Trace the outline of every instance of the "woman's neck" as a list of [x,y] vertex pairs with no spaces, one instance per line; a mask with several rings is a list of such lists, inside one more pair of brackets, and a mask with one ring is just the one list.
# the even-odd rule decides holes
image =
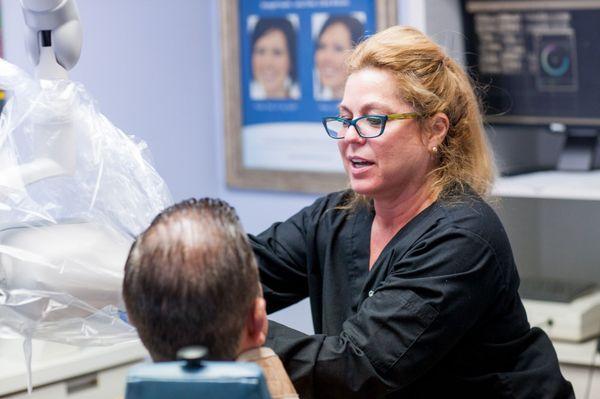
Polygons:
[[401,229],[411,220],[422,211],[434,202],[435,196],[426,184],[414,191],[404,190],[401,196],[393,196],[382,198],[374,198],[375,216],[371,227],[370,248],[369,271],[371,269],[385,247],[396,234]]
[[375,217],[373,221],[383,229],[397,231],[405,225],[422,211],[432,204],[435,200],[435,196],[428,185],[425,184],[412,191],[405,191],[400,195],[378,198],[374,198]]

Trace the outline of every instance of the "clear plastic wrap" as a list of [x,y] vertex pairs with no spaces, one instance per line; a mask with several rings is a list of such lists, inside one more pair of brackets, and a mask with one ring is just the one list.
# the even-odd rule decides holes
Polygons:
[[105,345],[137,339],[136,331],[125,321],[121,296],[123,268],[129,248],[134,239],[150,222],[154,216],[172,202],[168,189],[148,160],[147,145],[127,136],[98,111],[93,100],[81,84],[64,80],[50,81],[33,79],[17,67],[0,58],[0,88],[8,91],[9,97],[0,118],[0,338],[39,339],[82,346]]

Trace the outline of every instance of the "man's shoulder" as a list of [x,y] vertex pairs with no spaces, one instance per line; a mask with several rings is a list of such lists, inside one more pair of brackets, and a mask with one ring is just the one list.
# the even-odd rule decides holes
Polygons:
[[237,357],[236,361],[256,362],[262,359],[266,359],[274,356],[277,357],[276,353],[270,348],[262,346],[262,347],[254,348],[247,351],[243,352]]
[[237,360],[240,361],[254,362],[262,368],[270,394],[273,399],[297,399],[298,395],[281,361],[274,351],[267,347],[259,347],[244,352],[238,356]]

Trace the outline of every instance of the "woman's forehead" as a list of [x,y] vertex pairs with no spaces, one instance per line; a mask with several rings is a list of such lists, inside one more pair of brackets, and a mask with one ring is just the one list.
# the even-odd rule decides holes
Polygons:
[[343,99],[340,105],[346,108],[361,108],[383,106],[383,105],[390,106],[395,108],[409,106],[400,95],[400,89],[393,74],[383,69],[375,68],[367,68],[352,73],[347,80]]
[[380,68],[368,67],[351,73],[348,78],[349,84],[373,87],[378,87],[380,93],[394,92],[397,85],[395,77],[393,73],[385,69]]

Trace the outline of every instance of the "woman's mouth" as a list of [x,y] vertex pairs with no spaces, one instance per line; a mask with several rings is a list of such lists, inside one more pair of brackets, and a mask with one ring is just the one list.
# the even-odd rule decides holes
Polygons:
[[374,162],[358,157],[351,157],[350,156],[349,161],[353,169],[363,169],[368,167],[374,164]]

